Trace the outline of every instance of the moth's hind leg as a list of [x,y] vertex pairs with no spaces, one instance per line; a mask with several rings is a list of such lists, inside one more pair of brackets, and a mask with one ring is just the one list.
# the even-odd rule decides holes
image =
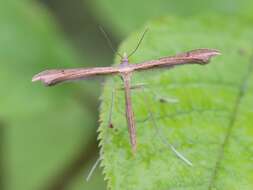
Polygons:
[[[137,84],[131,85],[130,89],[133,90],[139,90],[140,89],[141,91],[142,88],[146,88],[144,87],[148,85],[144,83],[139,83]],[[116,90],[124,90],[124,87],[122,86],[119,87],[118,86]]]
[[[153,107],[145,103],[148,114],[144,121],[150,121],[155,130],[156,135],[163,144],[167,147],[180,159],[188,165],[191,166],[193,165],[183,154],[179,152],[164,134],[161,130],[157,124],[156,119],[154,115],[154,112],[150,109]],[[143,88],[143,94],[146,94],[145,91],[147,92],[148,90],[148,94],[152,96],[151,99],[152,99],[158,103],[171,105],[172,104],[178,103],[180,101],[176,98],[172,97],[161,96],[161,95],[156,93],[151,89],[146,86],[146,88]]]

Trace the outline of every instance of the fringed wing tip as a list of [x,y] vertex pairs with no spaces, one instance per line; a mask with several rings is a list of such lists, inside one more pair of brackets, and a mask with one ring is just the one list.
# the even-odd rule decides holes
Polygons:
[[187,53],[198,55],[204,55],[209,57],[219,55],[221,55],[221,52],[219,50],[215,49],[201,48],[203,49],[198,49],[190,51]]
[[215,49],[206,49],[206,50],[208,54],[209,52],[210,56],[214,56],[221,55],[221,52],[219,50]]
[[209,63],[210,59],[213,57],[221,55],[221,52],[219,50],[213,49],[209,49],[206,56],[207,56],[206,59],[206,63],[204,60],[204,64],[207,63]]
[[210,59],[215,56],[221,55],[221,52],[218,50],[214,49],[210,49],[204,48],[206,49],[198,49],[188,52],[187,55],[188,56],[197,60],[199,61],[197,62],[201,64],[205,64],[209,63]]
[[36,75],[32,77],[32,82],[35,82],[40,80],[40,77],[39,77]]
[[41,72],[37,74],[32,77],[32,82],[34,82],[41,81],[45,86],[49,86],[52,85],[50,80],[48,80],[48,75],[51,73],[47,70],[42,72]]

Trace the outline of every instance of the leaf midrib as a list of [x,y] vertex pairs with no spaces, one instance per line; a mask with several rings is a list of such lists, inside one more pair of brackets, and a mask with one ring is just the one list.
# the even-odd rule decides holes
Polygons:
[[249,78],[253,72],[253,62],[251,59],[247,70],[247,71],[244,76],[240,86],[237,87],[239,87],[239,91],[235,101],[234,107],[232,112],[231,115],[228,126],[223,143],[222,142],[221,148],[218,154],[217,160],[212,174],[210,180],[208,187],[208,190],[212,190],[215,184],[221,163],[223,159],[224,155],[225,148],[228,146],[230,137],[231,137],[232,129],[234,128],[238,114],[239,109],[241,105],[242,100],[247,90]]

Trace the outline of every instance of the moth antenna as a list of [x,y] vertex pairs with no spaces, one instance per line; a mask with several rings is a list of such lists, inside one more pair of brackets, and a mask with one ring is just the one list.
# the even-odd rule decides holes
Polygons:
[[135,49],[129,54],[128,58],[132,56],[137,50],[142,42],[144,38],[146,33],[148,32],[149,28],[146,28],[141,37]]
[[109,37],[107,33],[105,31],[100,25],[99,28],[102,33],[106,39],[109,46],[112,50],[112,51],[123,59],[123,56],[117,51],[115,49],[112,44],[112,42]]

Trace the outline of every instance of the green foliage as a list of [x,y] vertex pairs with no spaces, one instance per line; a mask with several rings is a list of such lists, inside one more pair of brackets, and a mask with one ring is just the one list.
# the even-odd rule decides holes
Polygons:
[[[32,190],[45,187],[53,180],[53,177],[61,171],[61,167],[67,165],[81,149],[85,148],[85,144],[89,141],[89,136],[92,132],[95,125],[95,118],[90,109],[87,109],[83,99],[84,89],[78,88],[74,85],[65,85],[53,88],[46,88],[39,84],[32,84],[31,79],[33,75],[47,68],[80,66],[80,60],[73,52],[64,40],[48,13],[45,9],[32,2],[16,0],[0,1],[0,84],[1,88],[0,99],[0,123],[4,125],[0,132],[5,134],[4,152],[5,164],[0,172],[4,175],[5,179],[6,189],[20,189]],[[84,187],[83,173],[81,180],[83,182],[81,186]]]
[[250,0],[242,0],[238,1],[234,0],[211,0],[207,1],[199,0],[158,0],[154,1],[138,0],[139,1],[133,0],[124,1],[114,0],[97,0],[91,1],[96,16],[100,19],[102,23],[108,23],[113,27],[114,31],[119,31],[119,33],[125,35],[132,31],[137,27],[138,27],[148,20],[155,17],[162,16],[173,15],[186,17],[196,15],[199,17],[203,14],[221,15],[220,19],[223,19],[222,15],[239,16],[253,20],[253,13],[252,15],[253,8],[253,2]]
[[[170,55],[194,48],[207,47],[220,49],[223,55],[214,59],[210,65],[180,67],[170,70],[164,70],[135,73],[132,84],[146,83],[143,89],[132,90],[137,129],[138,150],[135,157],[131,154],[131,150],[125,116],[124,93],[120,90],[122,83],[117,76],[108,81],[102,97],[100,135],[105,176],[111,189],[216,189],[252,189],[252,115],[252,71],[250,60],[252,53],[252,30],[244,26],[252,21],[252,1],[248,0],[235,1],[225,0],[217,1],[186,0],[176,1],[167,0],[147,1],[93,0],[84,5],[93,5],[93,15],[89,14],[90,18],[98,18],[108,31],[118,35],[125,35],[151,18],[161,16],[158,20],[148,23],[150,30],[137,53],[130,60],[135,63]],[[33,0],[0,0],[0,133],[5,132],[2,139],[4,151],[0,158],[0,168],[2,160],[4,164],[0,171],[0,190],[2,177],[4,177],[5,190],[24,190],[44,189],[55,180],[55,176],[76,157],[79,152],[85,148],[96,125],[94,108],[88,107],[90,99],[86,99],[86,86],[92,82],[77,84],[70,83],[51,88],[46,88],[39,84],[32,84],[31,79],[34,74],[47,68],[84,66],[80,62],[94,63],[91,57],[100,57],[93,60],[104,60],[103,53],[96,49],[99,43],[93,42],[91,38],[85,42],[85,48],[93,47],[96,51],[88,57],[84,55],[82,61],[65,40],[60,31],[55,25],[55,21],[42,5]],[[104,184],[100,175],[93,176],[92,181],[85,184],[84,177],[88,170],[76,175],[64,189],[102,189]],[[129,52],[135,47],[141,33],[144,31],[144,27],[127,39],[119,50]],[[192,167],[188,166],[173,153],[166,142],[174,145],[178,151],[193,163]],[[113,130],[108,128],[112,89],[114,89],[114,103],[112,115]],[[163,15],[174,15],[189,19],[163,18]],[[64,1],[60,1],[54,5],[61,10],[60,4],[70,5]],[[66,19],[73,16],[71,12],[63,11]],[[74,20],[84,28],[92,26],[81,23],[80,20]],[[211,19],[206,19],[205,15],[221,15]],[[80,39],[79,32],[73,34],[75,39]],[[152,112],[156,122],[152,121],[150,112]],[[89,89],[96,91],[92,83]],[[89,169],[95,161],[90,160]],[[97,20],[93,19],[93,24],[97,26]],[[235,17],[245,18],[239,21]],[[89,8],[84,9],[89,12]]]
[[[142,83],[146,84],[143,89],[132,90],[132,98],[137,126],[137,134],[138,150],[136,155],[132,156],[124,108],[124,92],[118,89],[122,86],[121,80],[116,77],[108,81],[102,96],[103,101],[101,106],[100,115],[101,124],[99,130],[102,149],[102,154],[105,177],[108,182],[109,189],[116,190],[128,190],[137,189],[144,190],[192,189],[196,190],[205,189],[217,189],[221,190],[234,189],[252,190],[253,168],[252,163],[253,147],[253,109],[252,81],[253,77],[252,46],[252,30],[234,20],[214,18],[193,19],[178,19],[166,17],[148,23],[147,26],[151,29],[137,53],[132,57],[131,62],[135,63],[170,55],[197,48],[213,48],[218,49],[222,52],[222,56],[217,57],[209,64],[204,66],[194,65],[177,67],[170,70],[166,69],[138,73],[134,74],[132,84]],[[120,51],[130,52],[135,46],[141,33],[145,29],[143,28],[132,35],[122,44]],[[166,142],[173,144],[176,149],[193,163],[192,168],[176,156],[174,152],[169,148]],[[112,115],[112,121],[114,128],[108,128],[108,124],[111,102],[111,95],[114,90],[114,101]],[[156,120],[152,123],[151,112]],[[158,100],[167,99],[167,102]],[[119,58],[115,62],[119,64]],[[128,1],[129,5],[133,5]]]

